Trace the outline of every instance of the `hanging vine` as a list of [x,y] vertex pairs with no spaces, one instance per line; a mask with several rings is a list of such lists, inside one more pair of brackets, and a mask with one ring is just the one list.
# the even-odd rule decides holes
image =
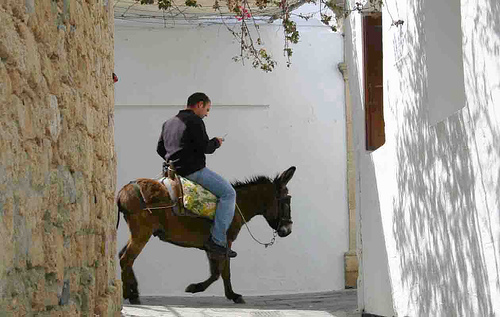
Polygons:
[[[235,18],[240,24],[240,29],[236,31],[232,28],[222,19],[224,24],[228,30],[240,43],[240,55],[233,57],[233,61],[240,61],[243,63],[250,58],[253,68],[259,68],[265,72],[269,72],[273,70],[276,64],[276,61],[272,59],[271,55],[269,55],[263,45],[259,30],[259,26],[255,20],[250,6],[247,0],[243,0],[240,5],[234,4],[234,8],[230,8],[235,14]],[[255,42],[249,27],[250,22],[257,35]],[[222,13],[219,6],[217,5],[217,9],[222,16]]]
[[[322,23],[328,26],[335,32],[339,32],[344,19],[354,12],[362,13],[364,12],[381,11],[383,0],[366,0],[362,2],[355,2],[351,7],[347,7],[335,0],[302,0],[290,6],[289,0],[255,0],[254,6],[261,10],[271,6],[279,7],[279,12],[271,17],[271,21],[280,19],[283,29],[284,42],[283,49],[287,67],[291,65],[293,50],[292,45],[299,42],[300,36],[296,22],[292,20],[292,15],[307,20],[315,14],[292,14],[293,9],[305,3],[314,3],[319,6],[319,15]],[[213,9],[219,13],[222,22],[238,43],[241,51],[232,60],[244,63],[248,60],[254,68],[258,68],[266,72],[271,72],[277,64],[270,53],[265,49],[259,30],[259,24],[255,17],[252,7],[247,0],[227,0],[227,8],[233,15],[236,24],[228,24],[224,18],[224,14],[218,0],[214,0]],[[136,0],[143,4],[157,4],[159,9],[164,11],[176,8],[181,11],[172,0]],[[188,7],[200,7],[196,0],[185,0],[184,4]],[[399,26],[403,25],[403,20],[392,21],[392,25]]]

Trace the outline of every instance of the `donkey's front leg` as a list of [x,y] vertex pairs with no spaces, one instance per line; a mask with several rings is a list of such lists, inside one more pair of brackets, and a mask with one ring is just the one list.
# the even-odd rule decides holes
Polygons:
[[[242,296],[243,295],[238,294],[233,291],[231,283],[230,264],[230,258],[226,257],[222,263],[223,265],[222,272],[222,276],[224,285],[225,295],[229,300],[233,300],[236,303],[240,304],[244,304],[245,302]],[[231,245],[231,243],[229,243],[229,248]]]
[[202,282],[190,284],[185,290],[185,292],[194,293],[202,292],[206,290],[209,286],[219,278],[221,273],[221,257],[213,256],[207,252],[207,256],[209,261],[210,275],[208,279]]

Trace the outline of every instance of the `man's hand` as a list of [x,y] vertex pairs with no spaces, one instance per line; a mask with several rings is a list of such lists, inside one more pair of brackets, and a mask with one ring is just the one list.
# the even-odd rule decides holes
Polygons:
[[219,142],[219,146],[221,146],[224,141],[224,138],[216,137],[217,141]]

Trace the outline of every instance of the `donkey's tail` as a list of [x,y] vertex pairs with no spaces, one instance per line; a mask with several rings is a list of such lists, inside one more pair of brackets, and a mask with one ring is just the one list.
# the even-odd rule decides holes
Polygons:
[[118,207],[117,222],[116,229],[118,229],[119,224],[120,220],[121,204],[120,205],[119,195],[116,200],[117,205]]
[[120,200],[121,195],[121,190],[120,190],[117,195],[116,203],[118,208],[117,223],[116,228],[117,230],[119,225],[120,219],[120,213],[126,214],[124,213],[125,209],[122,206]]

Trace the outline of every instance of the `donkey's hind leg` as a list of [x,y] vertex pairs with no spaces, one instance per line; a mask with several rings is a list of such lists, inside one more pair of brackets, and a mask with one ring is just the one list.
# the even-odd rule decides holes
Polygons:
[[149,240],[151,233],[147,234],[143,234],[139,236],[130,235],[131,236],[126,246],[120,252],[120,265],[122,270],[121,274],[123,286],[123,299],[129,299],[130,304],[140,304],[138,286],[137,280],[132,267],[135,260]]
[[222,268],[221,266],[223,257],[217,257],[211,256],[207,251],[207,256],[209,261],[210,275],[208,279],[202,282],[190,284],[185,290],[185,292],[194,293],[203,292],[214,282],[220,277]]

